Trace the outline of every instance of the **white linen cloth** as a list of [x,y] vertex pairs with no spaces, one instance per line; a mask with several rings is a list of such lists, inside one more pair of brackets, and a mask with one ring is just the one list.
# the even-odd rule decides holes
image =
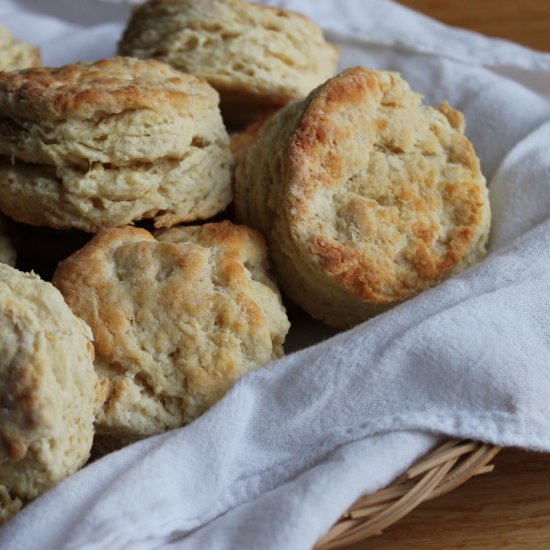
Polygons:
[[[89,465],[31,504],[0,531],[0,549],[170,549],[239,548],[308,549],[360,494],[378,489],[390,482],[444,436],[472,438],[498,444],[550,451],[550,56],[445,26],[386,0],[290,0],[270,3],[305,12],[320,23],[342,47],[342,67],[359,64],[398,71],[434,105],[445,99],[465,113],[468,133],[479,154],[490,185],[493,219],[490,256],[481,264],[377,318],[270,365],[242,379],[216,407],[187,427],[138,443]],[[43,46],[45,63],[56,63],[112,55],[127,12],[126,6],[101,4],[93,0],[2,0],[0,18],[22,38]]]

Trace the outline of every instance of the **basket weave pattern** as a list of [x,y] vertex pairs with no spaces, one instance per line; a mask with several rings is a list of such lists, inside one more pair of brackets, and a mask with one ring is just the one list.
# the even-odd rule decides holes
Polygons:
[[377,535],[406,515],[423,502],[435,498],[453,490],[475,475],[491,472],[495,466],[489,464],[501,448],[477,442],[458,440],[449,440],[423,458],[389,486],[375,493],[364,496],[354,503],[351,507],[316,545],[314,550],[328,550],[339,549],[361,541],[372,536]]

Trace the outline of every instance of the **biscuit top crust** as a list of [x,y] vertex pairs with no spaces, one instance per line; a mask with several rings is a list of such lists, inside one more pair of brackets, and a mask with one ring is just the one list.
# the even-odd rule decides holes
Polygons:
[[[245,225],[236,225],[226,220],[218,223],[208,223],[201,226],[178,226],[155,232],[155,237],[161,242],[181,243],[187,246],[196,245],[210,250],[216,257],[216,278],[226,283],[230,289],[248,289],[252,283],[258,291],[258,282],[268,287],[278,296],[278,288],[268,274],[270,270],[268,261],[267,248],[264,238],[259,232]],[[276,323],[275,314],[267,323]]]
[[[269,6],[259,3],[240,0],[202,0],[202,3],[206,5],[211,9],[217,6],[226,6],[234,10],[243,10],[241,9],[251,10],[251,13],[266,14],[288,19],[296,19],[305,26],[305,31],[317,34],[321,34],[319,27],[310,19],[302,13],[289,10],[285,10]],[[150,0],[147,3],[154,7],[159,8],[163,6],[191,6],[197,0]]]
[[91,63],[82,62],[57,68],[48,67],[22,70],[3,74],[0,80],[0,114],[34,120],[51,119],[85,119],[139,109],[150,109],[160,111],[183,108],[218,105],[219,99],[217,92],[205,81],[192,75],[182,73],[159,61],[153,60],[141,60],[124,57],[116,57]]
[[246,104],[246,98],[252,96],[255,103],[270,105],[283,105],[294,99],[304,97],[315,87],[334,74],[339,53],[338,48],[326,41],[320,28],[311,20],[300,14],[240,0],[152,0],[141,5],[135,10],[119,45],[119,53],[145,58],[158,58],[186,72],[201,75],[221,92],[222,100]]
[[238,377],[282,355],[282,346],[289,324],[277,290],[267,273],[267,249],[262,237],[253,230],[225,222],[195,227],[177,227],[157,233],[158,240],[145,230],[131,227],[103,229],[82,249],[59,264],[53,279],[72,309],[88,322],[93,331],[97,371],[109,379],[108,398],[98,419],[97,430],[111,435],[141,437],[179,426],[195,418],[221,397]]
[[[246,264],[249,269],[251,264],[260,264],[266,261],[266,243],[261,234],[252,228],[242,225],[236,225],[226,220],[218,223],[210,223],[200,226],[178,226],[155,232],[154,236],[158,241],[176,243],[187,243],[200,245],[209,249],[215,248],[224,258]],[[240,283],[244,283],[248,280],[244,278]],[[244,276],[244,271],[240,274]]]
[[286,152],[287,163],[283,167],[283,179],[285,183],[284,208],[294,242],[332,278],[354,295],[369,302],[383,304],[403,299],[434,284],[455,270],[467,267],[484,256],[490,217],[486,185],[473,147],[464,134],[463,115],[444,104],[437,110],[421,104],[421,96],[411,91],[408,85],[398,74],[371,70],[359,67],[345,71],[313,92],[305,102]]

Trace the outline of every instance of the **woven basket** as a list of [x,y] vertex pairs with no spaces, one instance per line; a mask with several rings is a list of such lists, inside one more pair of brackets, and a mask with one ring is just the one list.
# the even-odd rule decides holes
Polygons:
[[368,538],[377,535],[409,513],[423,502],[435,498],[453,490],[475,475],[491,472],[495,466],[489,464],[501,448],[472,441],[450,440],[423,458],[389,486],[377,492],[360,498],[316,544],[315,550],[327,550],[340,549]]

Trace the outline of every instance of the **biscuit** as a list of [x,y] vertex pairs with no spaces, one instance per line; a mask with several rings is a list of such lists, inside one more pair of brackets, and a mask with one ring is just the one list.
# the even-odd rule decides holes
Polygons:
[[135,10],[119,45],[119,53],[142,58],[155,58],[166,62],[183,71],[202,76],[220,92],[223,117],[230,124],[247,122],[263,111],[279,108],[292,100],[306,96],[313,89],[335,73],[339,53],[336,47],[326,42],[320,29],[304,15],[237,0],[153,0],[142,5]]
[[490,222],[490,213],[487,190],[473,146],[464,135],[464,121],[461,114],[444,103],[438,110],[422,104],[421,99],[397,73],[381,72],[359,67],[347,70],[318,88],[308,98],[285,107],[265,123],[244,152],[245,138],[237,141],[239,161],[236,170],[236,218],[262,231],[268,240],[282,289],[311,315],[336,328],[350,327],[438,283],[448,276],[470,266],[484,257]]
[[267,251],[262,237],[251,229],[225,222],[195,227],[177,227],[158,234],[158,241],[146,230],[134,228],[103,229],[85,247],[59,265],[53,280],[74,312],[88,322],[93,331],[97,372],[109,379],[108,397],[96,423],[97,433],[125,440],[152,435],[190,422],[218,400],[240,376],[281,356],[283,343],[289,324],[276,287],[267,274]]
[[7,234],[6,225],[4,218],[0,214],[0,262],[11,266],[15,266],[16,254],[11,242]]
[[0,71],[6,71],[31,67],[36,67],[40,66],[41,60],[39,49],[26,43],[15,39],[12,34],[4,25],[0,24]]
[[232,157],[229,150],[228,137],[219,112],[217,92],[202,79],[181,73],[156,60],[143,61],[129,58],[116,58],[92,63],[80,63],[59,68],[45,68],[6,73],[0,81],[0,209],[17,221],[60,229],[75,228],[93,233],[103,227],[120,226],[142,218],[154,218],[156,227],[168,227],[178,222],[207,218],[223,210],[232,199],[231,182]]
[[99,382],[93,366],[93,348],[90,329],[72,313],[56,289],[33,274],[26,274],[0,263],[0,520],[5,520],[19,509],[23,503],[37,496],[83,465],[89,456],[92,443],[95,412],[104,400],[105,388]]

